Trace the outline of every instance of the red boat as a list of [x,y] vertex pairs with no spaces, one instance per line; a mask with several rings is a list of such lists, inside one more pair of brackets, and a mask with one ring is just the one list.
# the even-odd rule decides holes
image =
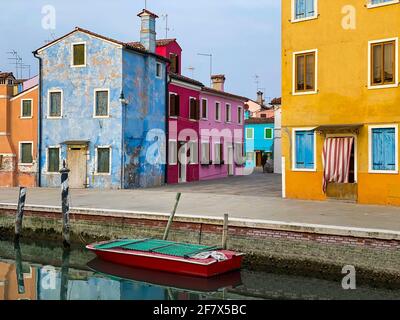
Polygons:
[[87,248],[95,253],[100,259],[114,263],[132,267],[168,272],[177,274],[208,278],[241,268],[242,258],[243,254],[227,250],[222,250],[214,246],[207,246],[187,244],[155,239],[143,239],[139,240],[129,239],[117,240],[88,245]]

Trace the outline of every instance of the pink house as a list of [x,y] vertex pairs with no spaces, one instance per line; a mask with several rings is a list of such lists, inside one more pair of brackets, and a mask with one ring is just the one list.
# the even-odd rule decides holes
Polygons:
[[203,87],[200,96],[200,119],[199,123],[200,131],[200,140],[199,144],[200,154],[200,167],[199,174],[200,180],[206,180],[226,177],[229,175],[241,175],[243,168],[244,118],[244,104],[248,99],[244,97],[231,94],[224,91],[225,75],[216,75],[212,77],[213,84],[213,88]]
[[182,50],[175,39],[157,40],[157,45],[156,52],[161,55],[170,59],[169,75],[170,81],[168,86],[169,94],[168,128],[167,132],[168,150],[167,179],[167,184],[172,184],[190,182],[199,180],[198,142],[199,130],[199,107],[200,91],[204,85],[200,82],[181,75],[181,58]]

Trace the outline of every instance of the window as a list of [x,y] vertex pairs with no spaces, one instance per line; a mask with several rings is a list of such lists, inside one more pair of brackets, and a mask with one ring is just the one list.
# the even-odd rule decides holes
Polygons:
[[293,15],[292,20],[296,21],[298,20],[302,20],[311,19],[317,17],[317,0],[292,0],[294,8],[293,9]]
[[50,91],[49,94],[49,117],[52,118],[60,118],[62,115],[62,92],[60,91]]
[[0,155],[0,171],[3,167],[3,155]]
[[294,163],[294,170],[298,169],[299,170],[309,171],[315,169],[315,130],[294,130],[294,157],[293,155]]
[[238,107],[238,123],[241,124],[242,124],[243,120],[243,109],[242,107]]
[[266,114],[261,114],[261,116],[260,114],[261,118],[266,118],[267,117]]
[[52,173],[59,172],[60,166],[60,149],[58,148],[48,148],[48,158],[47,171]]
[[31,118],[32,116],[32,99],[28,99],[24,100],[21,100],[21,118]]
[[214,146],[214,159],[213,163],[219,165],[219,164],[223,164],[223,144],[221,143],[215,143]]
[[178,55],[172,53],[171,52],[169,56],[170,60],[170,72],[179,74],[179,66]]
[[8,80],[8,85],[13,85],[14,83],[15,82],[11,79]]
[[367,6],[369,8],[377,7],[392,4],[399,3],[399,0],[369,0]]
[[248,140],[254,139],[254,128],[246,128],[246,139],[250,139]]
[[387,173],[397,173],[398,168],[397,161],[398,146],[397,131],[397,126],[379,126],[375,127],[370,127],[369,137],[370,149],[370,172]]
[[243,165],[245,161],[244,154],[244,152],[243,147],[244,147],[243,143],[235,143],[235,163],[238,165]]
[[162,78],[162,64],[158,62],[156,64],[156,77],[158,78]]
[[392,85],[397,85],[397,39],[393,39],[388,41],[374,42],[370,42],[370,74],[369,87],[379,86]]
[[170,165],[174,165],[177,164],[177,141],[175,140],[169,140],[169,150],[168,155],[169,153],[169,163]]
[[221,121],[221,107],[219,102],[216,102],[215,105],[215,120],[217,121]]
[[109,90],[95,89],[95,117],[108,117],[109,115]]
[[209,165],[210,163],[210,142],[201,142],[201,164],[204,165]]
[[295,82],[294,85],[294,89],[295,93],[316,93],[316,51],[306,51],[308,52],[296,53],[294,55],[294,78]]
[[100,174],[110,174],[110,161],[111,151],[110,147],[97,147],[97,173]]
[[190,106],[190,110],[189,119],[194,120],[199,120],[200,112],[199,108],[199,104],[197,100],[194,98],[190,98],[189,100]]
[[189,146],[190,160],[190,164],[197,164],[199,160],[198,157],[198,142],[196,141],[189,141]]
[[178,117],[180,112],[179,110],[180,108],[180,99],[179,95],[172,93],[170,93],[169,109],[170,117]]
[[271,128],[265,128],[264,133],[264,137],[266,140],[270,140],[273,139],[273,129]]
[[32,148],[33,144],[32,142],[21,142],[20,145],[20,163],[23,164],[32,164],[33,162]]
[[230,104],[226,104],[226,114],[225,121],[227,122],[231,122],[231,106]]
[[208,100],[206,99],[202,99],[201,110],[201,118],[203,119],[207,119],[208,117]]
[[77,66],[85,66],[86,62],[86,45],[83,43],[72,44],[73,50],[73,58],[72,65],[76,67]]

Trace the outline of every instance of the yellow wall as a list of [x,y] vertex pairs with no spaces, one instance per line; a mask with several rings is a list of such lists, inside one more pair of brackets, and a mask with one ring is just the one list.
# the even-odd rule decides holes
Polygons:
[[[367,0],[352,0],[318,1],[318,18],[301,22],[291,23],[292,0],[282,0],[282,132],[283,154],[286,158],[286,195],[290,198],[312,199],[321,200],[325,198],[322,188],[322,152],[324,136],[317,133],[317,172],[292,172],[291,132],[293,127],[315,127],[319,125],[342,124],[364,124],[357,138],[358,198],[360,203],[372,203],[400,205],[400,176],[396,174],[368,174],[368,125],[400,123],[400,87],[374,90],[368,89],[368,41],[390,38],[400,37],[400,3],[371,9],[366,8]],[[318,49],[318,94],[296,96],[292,94],[293,52],[301,51]],[[342,20],[346,15],[341,12],[346,5],[354,6],[356,17],[356,29],[346,30],[342,27]]]

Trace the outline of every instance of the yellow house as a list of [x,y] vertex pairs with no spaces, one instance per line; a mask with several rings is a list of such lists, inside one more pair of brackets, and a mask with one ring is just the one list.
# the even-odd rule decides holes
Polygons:
[[356,201],[360,203],[400,205],[399,151],[398,147],[400,115],[399,60],[400,16],[400,0],[282,0],[282,136],[283,194],[288,198],[324,200],[329,198]]

